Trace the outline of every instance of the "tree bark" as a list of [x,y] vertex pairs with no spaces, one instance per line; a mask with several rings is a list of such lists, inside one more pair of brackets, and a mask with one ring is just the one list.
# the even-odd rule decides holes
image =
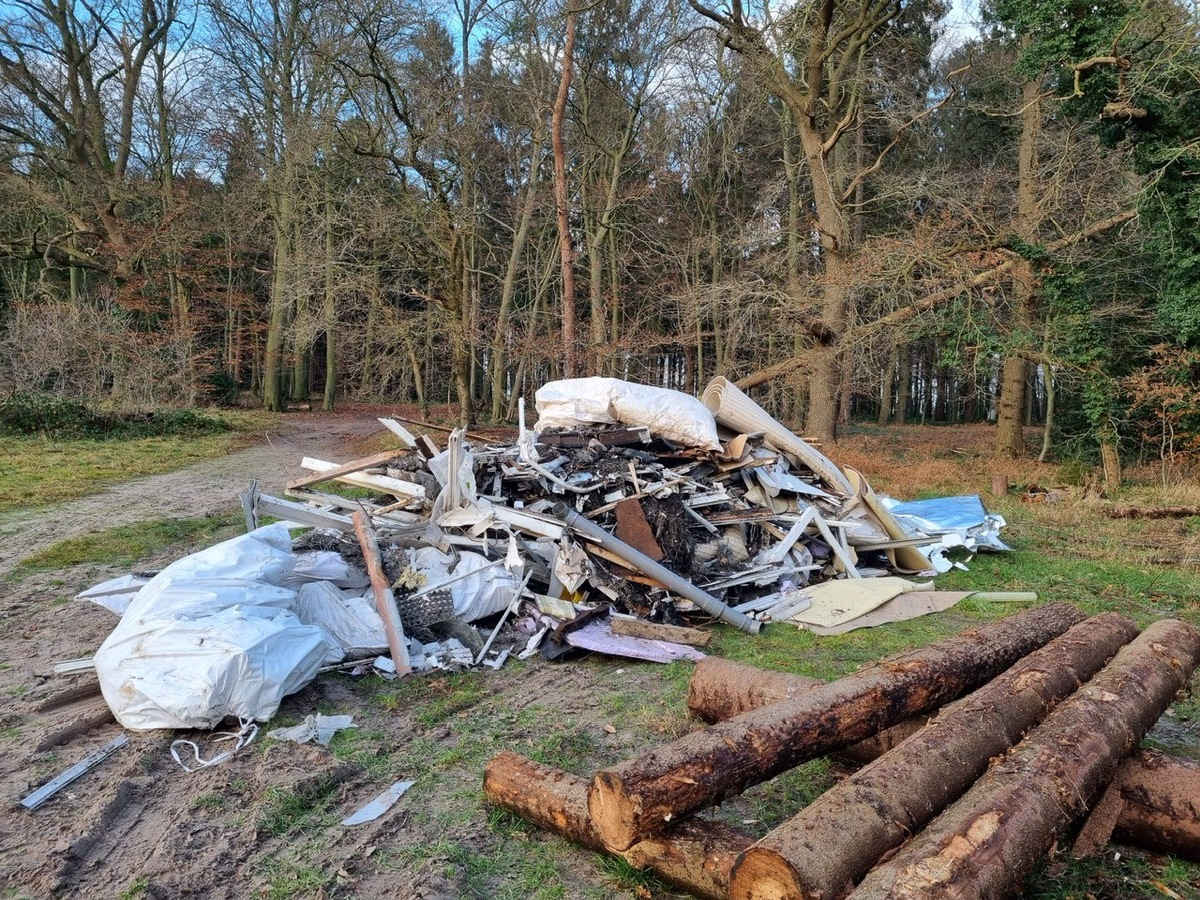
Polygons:
[[566,106],[570,87],[577,14],[573,5],[567,9],[561,78],[552,114],[551,135],[554,165],[554,188],[559,236],[562,284],[562,339],[564,355],[563,375],[567,378],[575,377],[577,370],[577,347],[575,305],[574,257],[570,232],[568,194],[563,130]]
[[1038,608],[974,629],[868,668],[803,696],[751,712],[672,742],[651,753],[597,773],[589,792],[589,811],[606,844],[621,851],[679,818],[705,808],[802,762],[856,742],[977,687],[1083,618],[1080,612],[1067,604]]
[[745,852],[735,865],[730,890],[730,900],[758,897],[785,898],[820,897],[830,900],[844,897],[880,859],[922,828],[949,803],[961,796],[987,768],[991,758],[1005,752],[1065,697],[1101,669],[1116,652],[1137,635],[1137,627],[1126,618],[1110,612],[1083,622],[1022,660],[967,697],[944,708],[926,728],[889,753],[844,780]]
[[[1109,792],[1119,791],[1120,805],[1105,833],[1096,840],[1101,848],[1111,837],[1137,847],[1175,854],[1200,861],[1200,763],[1143,749],[1124,760]],[[689,712],[707,723],[713,723],[806,692],[824,683],[804,676],[770,671],[710,656],[696,665],[689,689]],[[838,759],[862,765],[875,760],[926,725],[924,717],[915,717],[835,754]]]
[[[697,664],[689,681],[688,706],[691,715],[709,724],[726,720],[746,712],[809,693],[828,682],[803,676],[766,670],[716,657],[706,657]],[[899,744],[924,726],[928,718],[918,715],[836,752],[837,758],[858,765],[868,763]]]
[[[488,761],[485,769],[483,790],[488,801],[589,849],[611,853],[594,828],[587,809],[587,780],[535,762],[510,751],[503,751]],[[751,839],[718,822],[684,822],[661,836],[636,844],[620,855],[636,867],[651,869],[662,879],[698,897],[725,899],[728,895],[729,874],[736,857],[751,844]]]
[[1172,854],[1194,860],[1200,860],[1200,763],[1192,760],[1176,758],[1151,750],[1141,749],[1123,762],[1110,790],[1118,790],[1122,803],[1113,834],[1114,839],[1143,848]]
[[850,896],[856,900],[884,898],[1005,897],[1017,892],[1026,876],[1074,820],[1093,804],[1113,777],[1122,758],[1131,752],[1189,679],[1200,657],[1200,635],[1188,624],[1165,619],[1151,625],[1098,675],[1055,709],[1035,731],[1009,753],[960,800],[888,862],[875,868]]

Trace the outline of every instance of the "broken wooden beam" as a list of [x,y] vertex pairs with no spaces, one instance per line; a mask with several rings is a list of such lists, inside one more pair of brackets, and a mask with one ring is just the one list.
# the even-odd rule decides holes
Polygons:
[[636,617],[614,614],[609,622],[615,634],[651,640],[683,644],[701,647],[709,646],[712,633],[693,628],[650,622]]
[[796,698],[738,716],[705,730],[689,734],[647,754],[597,773],[589,791],[589,811],[607,846],[622,850],[680,819],[772,777],[800,763],[848,745],[973,690],[1085,617],[1071,605],[1057,604],[1022,612],[870,667]]
[[1039,723],[1056,704],[1099,671],[1122,647],[1137,636],[1137,627],[1125,617],[1109,613],[1086,620],[1024,658],[973,693],[944,708],[921,732],[836,785],[745,852],[734,866],[729,900],[746,900],[763,896],[791,900],[814,896],[836,900],[846,895],[880,859],[921,829],[948,804],[962,795],[986,770],[991,759],[1007,751],[1030,728]]
[[352,517],[354,528],[364,555],[364,560],[379,614],[383,622],[390,652],[398,675],[406,675],[412,672],[408,651],[408,646],[392,589],[383,571],[382,560],[375,533],[365,512],[360,510],[353,513]]
[[1097,800],[1119,765],[1186,685],[1200,658],[1200,635],[1188,623],[1164,619],[1147,627],[1141,636],[1121,650],[1109,665],[1049,714],[1041,725],[990,769],[970,791],[891,859],[872,870],[850,897],[859,900],[1011,896],[1069,826]]
[[[605,846],[592,824],[587,807],[587,780],[533,761],[510,751],[504,751],[490,759],[485,768],[483,791],[489,802],[589,849],[601,852],[616,853]],[[638,868],[649,868],[661,879],[698,897],[724,899],[728,894],[729,873],[734,861],[751,843],[750,838],[720,823],[691,821],[679,826],[617,854]]]
[[399,498],[406,497],[422,500],[426,498],[425,488],[418,484],[387,476],[366,474],[359,472],[342,475],[331,475],[340,467],[335,463],[308,457],[304,457],[301,462],[301,468],[328,476],[344,483],[366,488],[395,496]]

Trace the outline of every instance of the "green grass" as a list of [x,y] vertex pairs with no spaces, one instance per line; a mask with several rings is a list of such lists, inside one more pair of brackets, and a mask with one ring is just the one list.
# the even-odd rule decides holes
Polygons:
[[143,558],[177,544],[191,544],[199,548],[206,547],[232,536],[245,523],[239,514],[190,519],[163,519],[112,528],[59,542],[22,560],[14,569],[14,575],[18,577],[38,572],[48,572],[85,564],[105,564],[127,569]]
[[290,788],[274,787],[267,791],[256,817],[257,826],[260,831],[271,837],[282,837],[293,832],[328,824],[331,796],[337,786],[332,779],[322,778],[306,789],[298,790]]
[[38,436],[0,436],[0,513],[63,502],[98,492],[113,484],[136,477],[174,471],[203,460],[219,457],[245,446],[277,419],[263,412],[222,412],[235,430],[224,433],[195,436],[180,435],[126,440],[53,440]]
[[119,896],[119,900],[135,900],[146,895],[149,886],[149,882],[147,878],[143,877],[134,880]]
[[268,900],[292,900],[290,898],[324,896],[329,880],[321,870],[315,866],[305,864],[296,859],[274,857],[262,862],[261,874],[267,880],[269,887],[260,895]]

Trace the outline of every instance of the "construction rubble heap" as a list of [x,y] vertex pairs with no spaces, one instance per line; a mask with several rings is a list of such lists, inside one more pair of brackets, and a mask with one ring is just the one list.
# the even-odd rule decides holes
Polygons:
[[[946,569],[952,553],[1005,548],[996,535],[1002,520],[985,512],[977,496],[894,506],[853,469],[841,469],[721,377],[711,383],[701,398],[605,377],[552,382],[536,392],[538,422],[526,428],[523,403],[517,442],[496,445],[453,430],[444,449],[392,419],[381,419],[401,446],[351,463],[304,458],[305,476],[289,482],[284,498],[261,493],[255,485],[242,495],[249,533],[176,562],[150,579],[121,578],[81,594],[124,615],[94,657],[104,695],[121,723],[131,728],[212,727],[228,715],[256,721],[272,716],[282,698],[330,666],[399,676],[415,671],[485,665],[499,668],[510,655],[557,657],[575,648],[656,661],[701,658],[710,634],[693,626],[719,620],[751,634],[773,620],[829,633],[881,622],[945,608],[964,594],[910,593],[922,586],[897,577]],[[353,499],[329,491],[331,482],[361,488]],[[221,652],[201,662],[195,647],[212,647],[219,633]],[[187,672],[176,661],[184,656],[194,661]],[[265,515],[284,521],[259,528]]]

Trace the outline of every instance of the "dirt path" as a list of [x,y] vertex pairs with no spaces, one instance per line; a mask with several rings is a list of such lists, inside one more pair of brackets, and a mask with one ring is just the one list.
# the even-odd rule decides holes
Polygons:
[[61,540],[112,527],[163,518],[194,518],[228,510],[255,477],[266,492],[279,492],[286,481],[300,474],[300,461],[304,455],[343,461],[349,444],[382,429],[372,412],[335,415],[299,414],[279,419],[279,428],[264,434],[262,442],[243,450],[168,473],[144,477],[117,484],[103,492],[60,505],[29,511],[13,511],[0,516],[0,580],[7,576],[22,559]]

